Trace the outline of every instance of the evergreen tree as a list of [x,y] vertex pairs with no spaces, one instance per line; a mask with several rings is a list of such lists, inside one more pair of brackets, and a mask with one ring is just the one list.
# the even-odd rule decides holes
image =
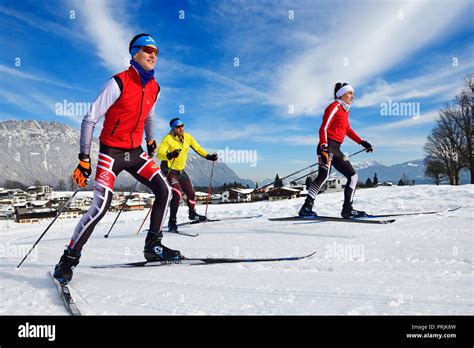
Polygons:
[[376,187],[378,186],[378,180],[377,173],[375,173],[374,176],[373,182],[373,186]]
[[370,178],[367,178],[367,179],[365,183],[365,187],[373,187],[373,184]]
[[274,185],[274,187],[283,187],[284,185],[283,186],[283,181],[280,179],[278,173],[275,178]]

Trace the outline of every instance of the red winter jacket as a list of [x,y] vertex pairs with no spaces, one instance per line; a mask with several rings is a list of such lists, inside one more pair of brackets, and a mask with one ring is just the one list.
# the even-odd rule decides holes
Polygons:
[[101,142],[108,146],[125,149],[132,149],[140,146],[142,142],[144,129],[144,124],[148,114],[157,100],[157,96],[160,90],[158,83],[153,79],[143,86],[139,75],[135,68],[130,65],[130,68],[114,76],[115,80],[119,86],[122,94],[106,112],[102,131],[99,138]]
[[349,111],[346,111],[342,105],[337,101],[335,101],[326,108],[321,126],[319,132],[320,144],[327,144],[329,139],[342,143],[346,135],[358,144],[360,144],[362,140],[355,131],[351,129],[349,121]]

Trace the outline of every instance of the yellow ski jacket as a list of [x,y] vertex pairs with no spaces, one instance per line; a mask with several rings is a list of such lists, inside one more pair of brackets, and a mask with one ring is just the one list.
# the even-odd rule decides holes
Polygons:
[[[189,148],[191,148],[197,153],[203,157],[206,157],[208,154],[200,145],[190,134],[186,133],[183,134],[183,139],[181,140],[176,136],[169,133],[162,140],[157,152],[157,158],[162,161],[167,161],[167,168],[182,172],[185,169]],[[172,152],[177,149],[182,149],[178,157],[170,160],[166,157],[168,153]]]

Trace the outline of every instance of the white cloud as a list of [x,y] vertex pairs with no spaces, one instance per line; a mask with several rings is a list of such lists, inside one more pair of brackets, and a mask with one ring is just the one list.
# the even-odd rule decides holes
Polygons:
[[435,121],[439,115],[439,110],[432,110],[418,116],[410,117],[402,117],[404,119],[393,122],[389,122],[388,120],[396,117],[390,116],[384,117],[387,119],[387,122],[379,125],[368,127],[361,129],[361,133],[377,133],[383,131],[398,129],[406,129],[410,127],[414,127],[422,125],[426,125],[431,123]]
[[[336,13],[331,31],[325,33],[326,43],[314,46],[296,55],[284,66],[275,83],[276,94],[281,96],[281,105],[295,105],[297,114],[309,114],[320,113],[322,109],[332,97],[332,87],[336,81],[348,81],[357,86],[366,83],[369,79],[377,76],[405,60],[425,45],[448,34],[456,26],[452,23],[469,5],[469,1],[460,1],[455,4],[438,2],[415,1],[402,3],[384,2],[375,6],[373,2],[355,2],[347,5],[342,9],[336,8],[331,12]],[[348,66],[343,65],[344,59],[347,59]]]
[[458,90],[462,87],[462,83],[459,77],[460,74],[466,74],[474,69],[474,62],[468,62],[457,67],[450,67],[443,69],[433,69],[417,77],[389,83],[381,79],[366,88],[368,92],[364,93],[361,97],[356,99],[355,107],[368,107],[376,105],[388,100],[399,101],[411,99],[417,99],[432,98],[438,96],[447,100],[452,99]]
[[119,13],[123,4],[121,1],[113,1],[77,0],[73,2],[78,11],[77,18],[82,21],[84,30],[89,39],[92,43],[102,64],[110,70],[114,72],[124,70],[129,59],[128,50],[128,46],[131,39],[134,35],[134,31],[129,27],[125,21],[126,18],[122,16],[122,21],[119,22],[113,15],[114,11]]

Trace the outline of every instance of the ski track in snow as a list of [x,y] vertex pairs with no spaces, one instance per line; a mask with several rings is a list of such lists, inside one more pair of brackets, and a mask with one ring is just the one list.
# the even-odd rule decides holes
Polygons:
[[[458,211],[429,215],[396,217],[397,221],[389,225],[371,225],[325,222],[310,223],[292,222],[270,222],[267,218],[296,215],[303,198],[293,200],[209,206],[210,218],[263,214],[259,219],[233,220],[181,227],[182,231],[200,233],[197,239],[165,232],[164,244],[180,250],[188,257],[262,257],[299,256],[318,250],[314,256],[306,260],[264,263],[224,264],[197,266],[175,265],[159,267],[120,269],[93,269],[89,266],[141,261],[145,234],[134,235],[147,211],[122,213],[108,240],[103,237],[115,217],[115,213],[108,213],[99,224],[84,249],[80,265],[76,268],[71,287],[77,305],[84,314],[138,315],[264,314],[474,314],[472,264],[473,254],[474,184],[454,187],[421,185],[410,187],[384,187],[358,190],[354,206],[372,213],[442,210],[462,206]],[[47,273],[57,262],[74,229],[77,219],[58,220],[20,269],[15,268],[25,253],[51,221],[26,226],[0,220],[0,302],[0,315],[67,315],[56,288]],[[339,216],[343,193],[338,192],[320,195],[314,207],[322,215]],[[339,248],[357,248],[361,253],[329,254]],[[187,208],[180,206],[179,221],[187,221]],[[17,255],[21,246],[23,254]]]

